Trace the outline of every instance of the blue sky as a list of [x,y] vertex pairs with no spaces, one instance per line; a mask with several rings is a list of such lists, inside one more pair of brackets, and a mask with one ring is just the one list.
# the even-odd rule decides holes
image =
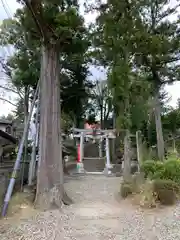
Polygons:
[[[17,0],[1,0],[0,3],[0,21],[6,18],[8,18],[8,16],[12,16],[16,10],[19,6],[19,4],[15,1]],[[165,87],[165,90],[167,90],[169,94],[170,97],[171,95],[171,101],[168,103],[174,107],[176,106],[177,99],[180,98],[180,82],[177,83],[174,83],[173,85]],[[11,112],[13,108],[12,105],[11,105],[0,100],[0,116],[2,115],[6,115],[10,112]],[[92,67],[91,70],[91,74],[92,74],[91,78],[96,79],[100,79],[104,80],[105,76],[102,72],[97,70],[96,68]],[[17,96],[11,93],[3,92],[2,93],[2,89],[0,89],[0,97],[3,97],[11,101]],[[85,16],[86,22],[90,22],[94,20],[95,18],[95,16],[91,14],[89,14]],[[6,81],[5,81],[3,76],[1,72],[0,75],[0,85],[6,84]],[[171,3],[173,6],[176,1],[177,0],[171,0]],[[3,4],[3,2],[6,7],[6,9],[4,9]]]

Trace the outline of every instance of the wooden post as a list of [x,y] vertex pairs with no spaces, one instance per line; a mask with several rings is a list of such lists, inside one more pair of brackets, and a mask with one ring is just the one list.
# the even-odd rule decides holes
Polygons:
[[124,163],[123,176],[125,181],[128,181],[131,175],[131,163],[130,148],[131,147],[130,144],[130,134],[128,129],[126,132],[126,135],[124,139]]
[[141,131],[136,131],[136,139],[137,153],[138,167],[138,172],[140,169],[140,165],[142,161],[142,150],[141,152],[142,148],[141,133]]

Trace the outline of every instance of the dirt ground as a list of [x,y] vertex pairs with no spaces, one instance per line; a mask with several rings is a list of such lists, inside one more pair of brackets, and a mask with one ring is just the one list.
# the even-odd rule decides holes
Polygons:
[[61,209],[42,213],[37,212],[33,210],[32,206],[26,207],[19,213],[15,217],[7,219],[7,223],[6,228],[2,229],[5,219],[2,224],[0,222],[0,239],[3,240],[11,239],[16,240],[60,240],[65,239],[70,240],[104,240],[108,239],[121,240],[146,240],[165,239],[167,240],[180,239],[180,223],[179,219],[180,211],[180,205],[164,209],[143,210],[136,206],[133,206],[130,201],[121,200],[117,197],[120,187],[121,178],[107,177],[99,175],[101,176],[98,176],[66,177],[65,186],[67,193],[73,199],[74,204],[70,206],[65,206]]

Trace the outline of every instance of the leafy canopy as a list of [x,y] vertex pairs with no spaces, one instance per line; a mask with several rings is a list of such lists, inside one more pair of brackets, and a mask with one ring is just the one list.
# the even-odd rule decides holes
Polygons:
[[[59,61],[61,66],[60,71],[62,110],[72,118],[74,119],[74,115],[79,117],[75,120],[79,122],[86,109],[86,105],[88,97],[88,89],[93,85],[87,80],[88,72],[87,62],[88,60],[86,54],[89,44],[88,32],[84,25],[84,19],[79,15],[78,6],[76,1],[58,2],[59,6],[54,6],[53,2],[43,1],[39,6],[42,11],[41,13],[44,20],[49,26],[46,32],[49,34],[49,44],[56,44],[55,39],[57,40],[60,51]],[[31,15],[30,8],[25,5],[22,9],[18,9],[13,19],[5,19],[1,27],[0,39],[1,45],[5,45],[10,44],[14,46],[15,50],[14,55],[7,60],[6,65],[6,73],[10,76],[13,83],[17,87],[23,88],[28,86],[34,89],[39,78],[40,72],[40,62],[42,38]],[[38,7],[32,2],[32,8]],[[57,33],[62,42],[58,42]],[[50,27],[54,31],[50,32]]]

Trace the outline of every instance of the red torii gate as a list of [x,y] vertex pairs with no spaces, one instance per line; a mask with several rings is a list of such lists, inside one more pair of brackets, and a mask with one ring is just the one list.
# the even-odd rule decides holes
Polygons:
[[[87,129],[92,130],[87,134],[92,135],[90,134],[94,135],[93,134],[95,135],[96,133],[96,129],[100,129],[100,124],[98,123],[89,124],[87,120],[86,121],[84,125],[84,129],[89,130]],[[78,144],[77,149],[77,162],[80,163],[81,161],[81,155],[80,144]],[[91,131],[94,130],[93,132]]]
[[88,122],[86,122],[84,126],[84,129],[78,129],[74,128],[73,130],[75,134],[74,133],[74,137],[80,138],[80,142],[77,147],[77,168],[79,172],[84,171],[84,170],[82,159],[83,160],[84,136],[85,138],[86,136],[91,138],[104,139],[106,140],[106,166],[104,170],[104,172],[111,172],[110,170],[112,167],[110,161],[109,142],[109,138],[115,138],[115,134],[114,136],[115,130],[101,130],[99,127],[100,125],[96,123],[92,124],[88,124]]

